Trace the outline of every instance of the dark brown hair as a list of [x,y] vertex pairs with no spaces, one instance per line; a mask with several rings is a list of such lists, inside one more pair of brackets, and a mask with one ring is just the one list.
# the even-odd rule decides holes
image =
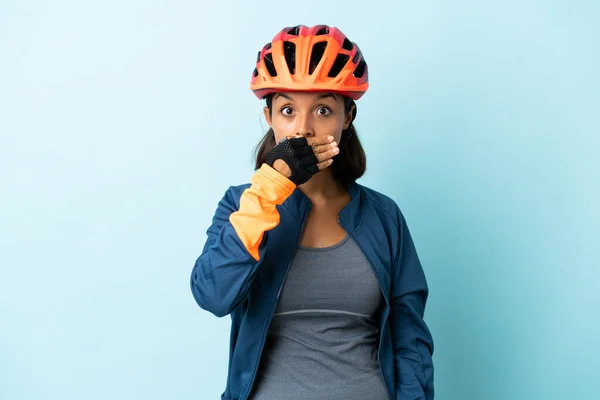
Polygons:
[[[339,145],[340,153],[334,157],[334,161],[330,168],[332,168],[334,179],[345,185],[358,179],[366,172],[366,155],[358,136],[355,128],[352,123],[347,128],[343,130]],[[255,148],[255,169],[259,169],[266,160],[267,154],[276,144],[274,132],[271,127]],[[354,103],[349,97],[343,96],[346,114],[350,112]],[[265,97],[267,107],[272,117],[272,108],[273,94]],[[353,119],[356,115],[356,109],[355,107]]]

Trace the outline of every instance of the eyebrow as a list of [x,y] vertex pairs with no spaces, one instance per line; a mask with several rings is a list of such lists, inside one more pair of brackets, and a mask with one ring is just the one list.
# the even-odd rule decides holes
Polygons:
[[287,99],[291,101],[292,101],[292,98],[284,93],[280,92],[278,92],[277,95],[277,97],[282,97]]
[[[335,95],[332,93],[327,93],[320,95],[316,98],[319,100],[330,97],[335,99]],[[293,99],[289,96],[286,94],[282,92],[278,92],[278,97],[282,97],[290,101],[293,101]]]
[[334,94],[332,93],[328,93],[320,95],[318,97],[319,100],[322,99],[330,97],[334,99],[336,99]]

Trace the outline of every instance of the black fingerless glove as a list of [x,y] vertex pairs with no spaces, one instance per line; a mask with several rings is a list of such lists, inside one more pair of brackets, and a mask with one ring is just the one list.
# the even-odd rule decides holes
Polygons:
[[278,159],[282,160],[287,164],[291,171],[291,177],[289,178],[294,184],[299,185],[303,184],[319,171],[317,164],[318,160],[314,153],[312,146],[308,145],[307,139],[303,137],[297,138],[285,138],[267,153],[266,162],[269,166],[273,167],[273,163]]

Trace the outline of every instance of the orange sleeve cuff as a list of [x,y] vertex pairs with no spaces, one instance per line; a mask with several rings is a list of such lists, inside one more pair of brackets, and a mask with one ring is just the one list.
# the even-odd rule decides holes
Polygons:
[[251,179],[251,186],[242,193],[239,210],[230,215],[230,221],[240,239],[250,254],[258,261],[260,258],[258,250],[265,232],[277,226],[280,220],[276,205],[280,205],[292,194],[296,187],[294,183],[267,164],[263,164]]
[[281,195],[285,197],[282,202],[289,197],[296,187],[296,186],[293,182],[273,168],[265,163],[261,167],[254,176],[253,178],[261,180],[259,179],[263,178],[268,179],[275,183],[277,183],[282,189]]

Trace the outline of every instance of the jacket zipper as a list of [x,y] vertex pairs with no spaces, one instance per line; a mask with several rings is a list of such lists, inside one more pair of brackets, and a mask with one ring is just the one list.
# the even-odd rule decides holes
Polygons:
[[280,296],[285,283],[292,263],[294,259],[297,252],[299,241],[306,223],[307,217],[311,208],[311,204],[309,202],[308,209],[304,215],[302,224],[294,246],[293,254],[290,259],[286,268],[285,274],[277,294],[276,300],[274,303],[270,318],[266,328],[263,332],[259,353],[259,357],[255,365],[253,373],[251,380],[251,383],[248,388],[247,393],[243,397],[243,399],[247,399],[254,385],[257,371],[262,357],[262,354],[266,340],[267,333],[279,301]]
[[[354,242],[359,248],[369,263],[379,285],[380,290],[385,300],[388,310],[390,306],[379,277],[372,262],[362,247],[354,237],[350,231],[346,230]],[[389,400],[393,399],[390,393],[387,382],[383,373],[383,369],[380,358],[382,342],[382,330],[379,334],[378,359],[379,369],[381,377],[385,385],[386,391],[388,395]],[[338,223],[343,226],[339,218]]]

